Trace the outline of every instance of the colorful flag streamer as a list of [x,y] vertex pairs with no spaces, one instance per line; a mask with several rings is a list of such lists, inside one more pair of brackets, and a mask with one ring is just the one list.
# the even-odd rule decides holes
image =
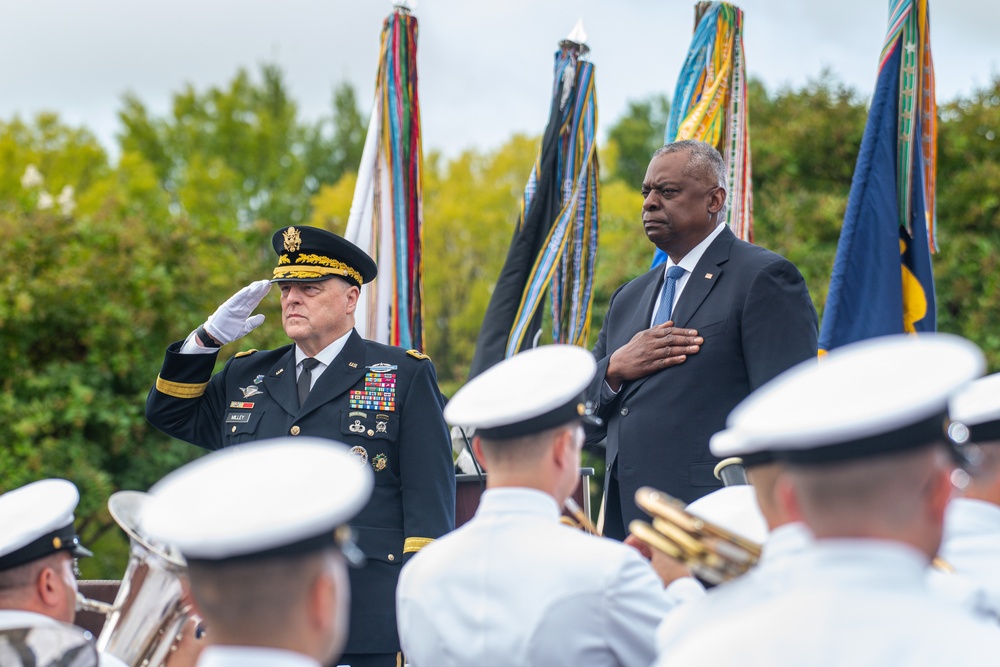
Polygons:
[[596,136],[597,106],[594,64],[580,57],[587,53],[580,24],[568,40],[563,41],[555,57],[555,72],[549,122],[521,202],[521,212],[508,253],[482,325],[469,375],[470,379],[500,361],[534,345],[541,326],[543,299],[550,292],[554,342],[587,346],[593,297],[593,284],[599,229],[599,180]]
[[416,62],[417,40],[417,20],[404,6],[397,6],[383,23],[375,98],[345,237],[370,254],[378,264],[378,278],[363,289],[356,313],[356,328],[363,337],[383,343],[421,350],[423,346],[422,233],[422,155]]
[[827,298],[819,340],[821,352],[864,339],[891,334],[935,331],[936,311],[931,255],[935,248],[934,242],[936,151],[936,110],[927,0],[889,0],[889,27],[879,64],[878,78],[853,179]]
[[[715,146],[721,153],[727,165],[727,222],[736,236],[749,242],[753,242],[751,159],[743,36],[743,11],[734,5],[721,2],[699,2],[696,6],[694,36],[675,89],[664,139],[666,144],[681,140],[700,140]],[[667,260],[664,252],[656,250],[653,267]]]

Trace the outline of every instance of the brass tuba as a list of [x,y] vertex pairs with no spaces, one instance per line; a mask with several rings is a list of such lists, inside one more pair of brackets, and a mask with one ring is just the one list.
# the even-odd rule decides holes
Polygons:
[[664,493],[648,487],[642,487],[636,491],[635,499],[638,506],[653,517],[652,524],[636,520],[629,523],[629,530],[641,540],[650,546],[687,565],[694,575],[713,585],[727,581],[744,573],[757,563],[761,550],[760,545],[733,533],[719,526],[699,518],[686,511],[684,503]]
[[143,507],[148,498],[147,494],[134,491],[121,491],[112,495],[107,505],[114,519],[130,538],[130,558],[113,606],[78,596],[78,608],[107,614],[107,620],[97,640],[98,652],[109,654],[134,667],[158,667],[164,664],[179,640],[182,627],[191,614],[191,607],[186,601],[185,562],[181,555],[171,547],[155,543],[140,532],[139,520]]

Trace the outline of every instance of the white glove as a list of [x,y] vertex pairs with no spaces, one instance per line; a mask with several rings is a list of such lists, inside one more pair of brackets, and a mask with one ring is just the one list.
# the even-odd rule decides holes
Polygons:
[[245,287],[231,297],[214,312],[204,324],[205,331],[222,345],[230,343],[241,338],[263,323],[265,316],[261,314],[250,316],[272,287],[270,281],[265,279],[256,281]]

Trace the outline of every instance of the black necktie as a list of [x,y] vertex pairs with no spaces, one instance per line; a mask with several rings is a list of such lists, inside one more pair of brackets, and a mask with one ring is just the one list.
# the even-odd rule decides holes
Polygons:
[[303,405],[310,391],[312,377],[311,370],[317,366],[320,362],[313,358],[307,358],[302,361],[302,370],[297,381],[297,390],[300,408]]

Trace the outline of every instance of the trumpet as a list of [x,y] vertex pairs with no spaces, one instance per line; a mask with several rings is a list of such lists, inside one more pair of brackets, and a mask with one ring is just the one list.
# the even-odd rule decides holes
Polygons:
[[635,497],[637,505],[653,517],[652,524],[636,520],[630,522],[629,529],[635,536],[652,547],[687,565],[696,576],[712,585],[722,583],[743,574],[756,564],[760,557],[761,546],[717,525],[699,518],[686,511],[684,503],[664,493],[648,487],[643,487],[637,490]]

